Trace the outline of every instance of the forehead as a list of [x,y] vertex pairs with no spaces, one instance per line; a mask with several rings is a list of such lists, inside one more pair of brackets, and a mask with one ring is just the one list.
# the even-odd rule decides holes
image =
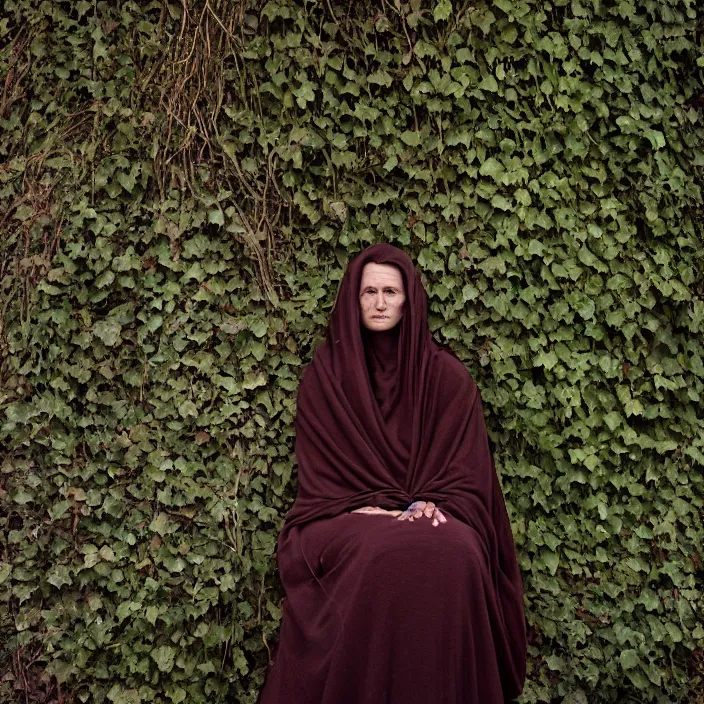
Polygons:
[[368,286],[382,287],[383,286],[391,286],[399,289],[403,289],[403,279],[400,271],[395,266],[383,264],[372,263],[368,263],[363,267],[360,288],[364,288]]

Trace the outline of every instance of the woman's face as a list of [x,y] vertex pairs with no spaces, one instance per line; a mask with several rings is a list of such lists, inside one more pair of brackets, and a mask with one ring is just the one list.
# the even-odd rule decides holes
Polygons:
[[362,323],[366,329],[377,331],[391,330],[401,320],[405,299],[405,293],[403,285],[403,278],[399,269],[391,265],[368,263],[363,268],[359,295]]

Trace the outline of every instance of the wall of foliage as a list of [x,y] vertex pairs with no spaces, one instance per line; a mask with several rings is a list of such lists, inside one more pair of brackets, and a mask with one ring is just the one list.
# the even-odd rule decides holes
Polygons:
[[376,240],[395,242],[415,257],[428,285],[432,331],[462,357],[481,387],[525,580],[531,658],[524,703],[701,702],[704,689],[704,402],[704,13],[696,0],[411,0],[130,1],[6,0],[0,22],[0,490],[0,702],[254,703],[276,640],[281,595],[275,571],[275,538],[296,491],[292,425],[298,379],[323,331],[348,257]]

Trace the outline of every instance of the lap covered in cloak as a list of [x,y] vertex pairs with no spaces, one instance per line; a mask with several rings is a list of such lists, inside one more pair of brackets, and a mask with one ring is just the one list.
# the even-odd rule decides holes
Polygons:
[[[478,388],[459,358],[433,340],[428,330],[425,292],[409,257],[390,245],[373,245],[356,258],[347,270],[331,317],[328,339],[319,345],[299,387],[296,423],[296,449],[299,485],[297,497],[279,537],[277,558],[285,593],[280,641],[259,702],[263,704],[504,704],[520,694],[525,676],[526,639],[520,577],[507,513],[489,448]],[[357,294],[363,265],[369,261],[393,264],[402,270],[407,299],[402,322],[392,331],[365,336],[359,325]],[[350,513],[363,505],[403,510],[414,500],[434,501],[448,520],[435,528],[427,517],[403,523],[390,516]]]

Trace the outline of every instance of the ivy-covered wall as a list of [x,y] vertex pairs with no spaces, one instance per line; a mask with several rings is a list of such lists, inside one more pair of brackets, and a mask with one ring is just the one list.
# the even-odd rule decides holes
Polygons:
[[433,332],[465,360],[482,391],[524,576],[531,653],[524,703],[703,702],[704,680],[704,402],[704,12],[697,0],[412,0],[131,1],[5,0],[0,31],[0,702],[254,703],[276,640],[280,595],[274,560],[275,538],[296,491],[292,423],[298,379],[324,329],[345,264],[353,253],[379,239],[401,245],[416,259],[428,285]]

